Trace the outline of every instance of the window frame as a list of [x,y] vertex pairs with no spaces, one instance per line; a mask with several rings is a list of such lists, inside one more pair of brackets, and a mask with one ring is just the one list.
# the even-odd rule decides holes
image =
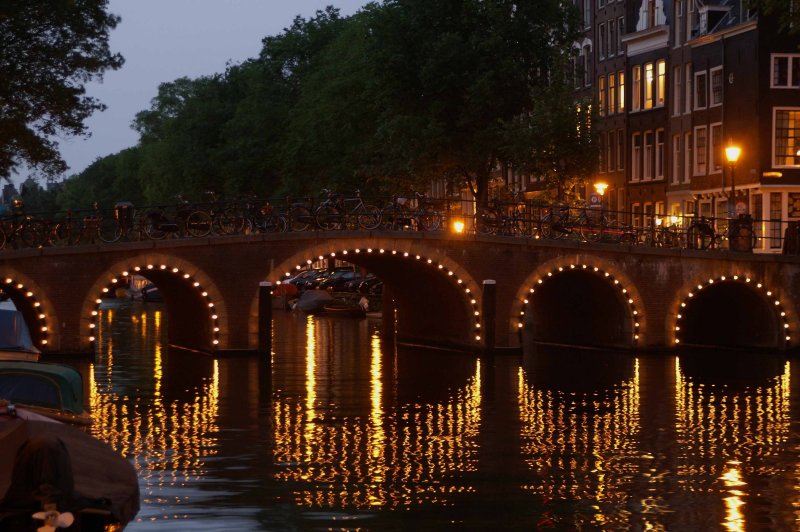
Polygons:
[[646,130],[643,134],[643,164],[642,181],[652,181],[654,176],[653,168],[654,152],[654,134],[653,130]]
[[[708,70],[703,70],[694,73],[694,81],[693,85],[694,89],[694,110],[703,110],[708,108]],[[698,81],[702,78],[705,81],[701,87]],[[703,98],[702,105],[698,97],[702,94]]]
[[[800,88],[800,71],[798,71],[798,77],[797,84],[793,85],[792,64],[794,58],[800,63],[800,54],[786,53],[774,53],[770,55],[770,88],[782,90],[787,89],[796,89]],[[777,59],[787,59],[787,81],[786,85],[780,85],[775,83],[775,63]]]
[[636,112],[640,111],[642,102],[641,97],[642,96],[641,92],[642,76],[642,69],[641,65],[634,65],[632,68],[632,85],[631,92],[632,90],[631,112]]
[[[694,161],[693,176],[703,176],[707,175],[708,167],[708,127],[705,125],[700,125],[693,128],[694,148]],[[703,142],[703,146],[699,146],[702,137]],[[703,132],[703,136],[697,135],[701,131]]]
[[631,164],[631,182],[639,182],[641,178],[640,174],[641,146],[642,136],[640,132],[633,132],[631,136],[632,141]]
[[[778,168],[795,169],[800,168],[800,156],[794,155],[796,164],[794,165],[778,164],[777,157],[777,120],[779,112],[793,112],[798,113],[797,123],[800,124],[800,107],[774,107],[771,128],[771,136],[772,148],[771,161],[773,168]],[[794,145],[800,151],[800,125],[794,129],[798,131],[798,135],[795,137],[796,141]]]
[[[724,144],[722,133],[722,122],[714,122],[709,125],[709,129],[708,142],[710,147],[708,161],[709,174],[715,174],[723,171],[725,159],[723,154]],[[715,142],[715,131],[719,133],[717,138],[719,142]]]
[[[709,69],[709,96],[708,101],[709,107],[716,107],[722,105],[724,98],[724,82],[723,67],[719,66]],[[715,101],[714,80],[715,74],[719,74],[720,85],[719,92],[719,101]]]

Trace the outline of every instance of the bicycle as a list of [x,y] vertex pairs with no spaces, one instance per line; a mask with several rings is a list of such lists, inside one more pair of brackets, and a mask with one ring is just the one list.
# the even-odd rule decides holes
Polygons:
[[0,249],[2,249],[10,242],[15,249],[19,248],[20,241],[23,247],[41,247],[45,245],[49,242],[49,228],[47,223],[43,220],[24,213],[22,200],[18,198],[12,201],[12,211],[11,216],[4,219],[0,227]]
[[476,233],[487,234],[517,236],[531,236],[533,233],[531,221],[527,214],[527,210],[524,204],[517,201],[517,193],[513,192],[513,201],[505,204],[496,199],[492,200],[491,205],[477,210],[475,222]]
[[323,189],[323,195],[327,196],[315,211],[315,219],[319,228],[325,231],[347,227],[355,229],[360,228],[370,230],[377,228],[381,221],[381,211],[376,206],[364,203],[359,190],[355,190],[355,196],[350,198],[334,193],[327,189]]
[[246,217],[241,213],[239,209],[223,202],[214,191],[206,191],[205,193],[210,199],[208,210],[204,211],[212,220],[211,230],[213,230],[220,235],[225,235],[240,234],[244,232],[247,222]]
[[312,202],[310,198],[306,198],[302,201],[294,201],[288,196],[286,200],[287,206],[286,213],[284,217],[287,222],[288,229],[294,232],[307,231],[311,226],[311,224],[316,222],[315,218],[311,211]]
[[412,197],[393,195],[390,203],[383,208],[380,213],[380,222],[386,230],[402,230],[408,228],[423,231],[434,231],[440,228],[441,222],[441,217],[425,194],[414,191]]
[[[151,240],[160,240],[165,238],[169,235],[176,236],[182,236],[186,233],[190,236],[205,236],[210,232],[211,222],[208,214],[193,208],[187,200],[181,195],[177,195],[174,213],[169,213],[166,206],[157,206],[146,212],[140,222],[142,232]],[[191,224],[187,224],[190,215],[196,213],[203,213],[196,215],[201,218]]]
[[704,216],[701,216],[693,221],[687,229],[686,234],[686,239],[687,249],[696,249],[705,250],[714,246],[717,239],[717,235],[710,220]]
[[582,240],[588,242],[595,242],[601,239],[608,222],[602,212],[588,212],[587,207],[580,207],[580,213],[577,218],[571,215],[571,208],[567,205],[552,205],[545,209],[545,215],[539,220],[539,236],[550,239],[560,239],[570,235],[577,235]]
[[247,228],[252,232],[256,231],[261,233],[280,232],[285,232],[287,229],[287,222],[286,218],[274,209],[270,202],[265,200],[262,202],[254,197],[249,197],[245,204],[247,215]]

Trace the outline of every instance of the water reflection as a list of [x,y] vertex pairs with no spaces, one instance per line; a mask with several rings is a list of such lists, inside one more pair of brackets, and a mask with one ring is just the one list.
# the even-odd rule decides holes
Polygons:
[[276,313],[272,358],[210,358],[165,348],[166,319],[161,307],[123,301],[104,302],[96,333],[100,347],[95,364],[82,365],[96,422],[91,431],[135,461],[143,494],[143,511],[130,529],[186,528],[229,529],[364,528],[508,528],[701,530],[794,529],[799,525],[797,398],[791,383],[794,361],[759,355],[648,356],[542,347],[522,357],[479,358],[473,355],[387,346],[372,322]]

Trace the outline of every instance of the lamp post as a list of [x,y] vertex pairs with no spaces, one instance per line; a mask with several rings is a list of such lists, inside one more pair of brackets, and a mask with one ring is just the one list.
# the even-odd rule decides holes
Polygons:
[[725,148],[725,152],[727,160],[730,166],[730,179],[731,183],[730,185],[729,208],[729,218],[734,218],[736,213],[735,210],[735,166],[741,153],[741,149],[735,145],[730,145]]
[[604,182],[597,182],[593,185],[595,190],[601,197],[601,212],[602,212],[604,205],[603,206],[604,200],[604,194],[607,188],[608,188],[608,184]]

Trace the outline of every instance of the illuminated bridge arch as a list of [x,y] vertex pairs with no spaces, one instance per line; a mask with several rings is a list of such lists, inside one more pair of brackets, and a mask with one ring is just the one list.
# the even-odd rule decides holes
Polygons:
[[[463,267],[450,257],[419,243],[392,239],[371,239],[357,242],[331,240],[295,254],[268,274],[267,279],[276,285],[316,261],[327,259],[338,259],[352,263],[369,271],[383,280],[385,289],[390,290],[395,303],[397,335],[399,341],[418,341],[431,344],[444,343],[473,349],[479,347],[482,337],[482,319],[480,311],[481,287]],[[250,335],[251,346],[257,339],[257,297],[251,303]]]
[[102,298],[122,284],[125,277],[135,274],[141,275],[158,286],[167,308],[168,324],[168,336],[170,344],[200,351],[210,352],[227,347],[229,323],[227,307],[219,290],[207,274],[189,262],[169,255],[151,254],[121,261],[110,268],[94,282],[82,305],[80,330],[81,344],[91,350],[96,339],[97,317]]
[[532,332],[535,340],[555,343],[593,345],[608,347],[631,347],[643,343],[647,327],[641,295],[633,282],[612,264],[596,256],[559,257],[541,264],[521,285],[512,303],[510,330]]
[[776,289],[769,287],[764,281],[745,273],[717,275],[702,278],[684,288],[677,296],[668,322],[670,326],[669,337],[673,346],[688,345],[706,345],[710,346],[785,349],[791,346],[792,335],[797,333],[790,324],[798,322],[785,300]]
[[30,332],[33,345],[40,349],[57,349],[60,343],[59,326],[59,320],[52,303],[46,296],[43,289],[27,276],[7,267],[3,267],[0,271],[0,290],[7,294],[16,307],[22,314]]

